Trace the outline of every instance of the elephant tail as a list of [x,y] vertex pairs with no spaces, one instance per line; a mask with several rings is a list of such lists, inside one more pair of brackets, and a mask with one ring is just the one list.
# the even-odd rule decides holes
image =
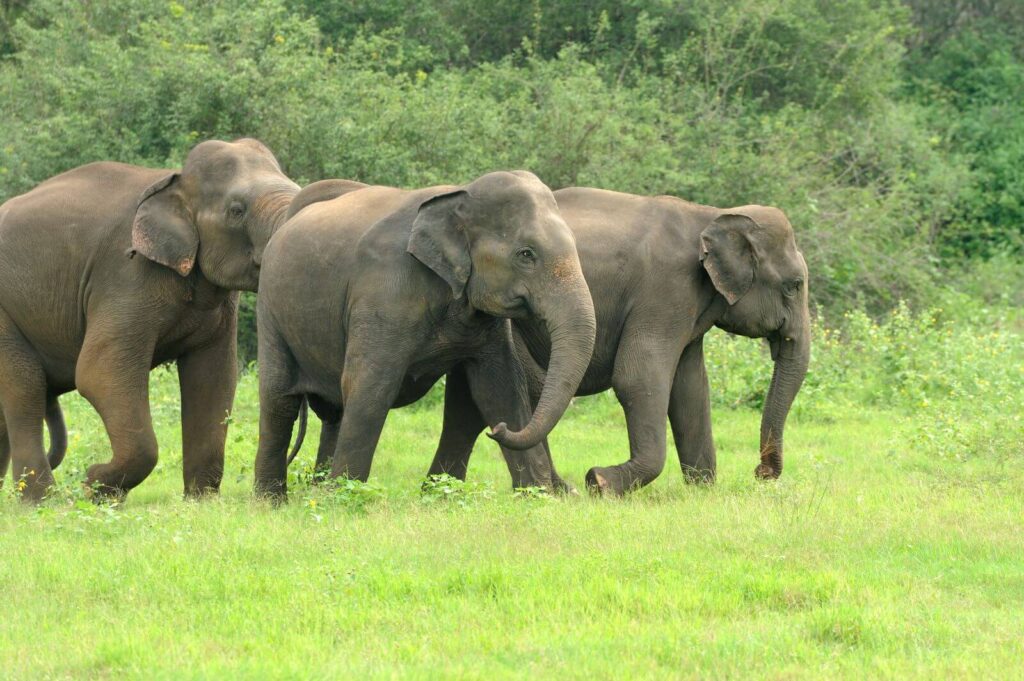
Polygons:
[[290,466],[293,461],[299,453],[305,437],[308,421],[308,399],[303,395],[299,416],[299,429],[296,440],[288,457],[286,466]]
[[51,469],[56,469],[64,459],[68,444],[68,439],[66,427],[61,408],[57,396],[51,396],[47,401],[45,415],[45,420],[50,437],[50,445],[47,457]]

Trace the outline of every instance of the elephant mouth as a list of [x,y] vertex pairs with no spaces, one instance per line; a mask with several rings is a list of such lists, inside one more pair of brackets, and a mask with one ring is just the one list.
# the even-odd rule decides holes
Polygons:
[[512,319],[527,319],[532,317],[534,312],[528,300],[523,296],[517,296],[508,300],[503,303],[504,312],[502,316]]
[[770,350],[771,358],[774,361],[778,361],[782,347],[782,333],[777,331],[767,335],[766,338],[768,342]]

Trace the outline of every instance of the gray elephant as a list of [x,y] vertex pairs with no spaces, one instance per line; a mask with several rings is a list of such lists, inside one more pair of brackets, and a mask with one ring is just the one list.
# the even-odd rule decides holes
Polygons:
[[[286,494],[286,452],[291,432],[304,398],[324,422],[321,455],[326,465],[326,442],[331,451],[331,475],[366,480],[388,410],[418,400],[441,376],[457,367],[465,377],[469,399],[504,451],[515,486],[552,485],[550,464],[541,442],[569,404],[592,354],[595,328],[594,308],[581,270],[572,234],[561,217],[551,191],[530,172],[492,172],[462,187],[435,187],[411,191],[385,187],[361,188],[302,209],[272,239],[266,251],[258,301],[260,384],[260,435],[256,466],[256,493],[278,499]],[[516,358],[509,319],[530,320],[550,337],[550,367],[532,415],[523,372]]]
[[[682,469],[689,480],[713,481],[716,471],[716,456],[712,436],[709,395],[702,338],[714,325],[734,334],[768,339],[775,367],[762,418],[758,478],[778,478],[783,467],[783,431],[787,414],[807,372],[810,348],[807,268],[786,216],[776,208],[756,206],[722,209],[694,204],[670,196],[646,197],[588,188],[568,188],[554,192],[561,213],[575,235],[584,274],[593,295],[598,320],[594,354],[577,394],[588,395],[612,388],[625,411],[631,459],[617,466],[591,468],[585,478],[590,489],[617,495],[653,481],[663,469],[666,454],[665,419],[668,415]],[[430,473],[447,473],[464,479],[471,450],[484,422],[467,397],[463,378],[455,373],[447,382],[443,433]],[[514,320],[518,354],[529,377],[533,397],[544,378],[551,345],[546,329],[528,319]]]
[[[122,495],[142,481],[156,465],[157,449],[148,400],[148,374],[153,366],[176,359],[181,388],[184,492],[191,496],[218,489],[222,477],[227,416],[231,408],[236,384],[236,291],[256,291],[262,253],[273,232],[283,222],[298,186],[283,174],[273,154],[259,141],[243,139],[230,143],[209,140],[194,147],[180,171],[142,168],[113,162],[94,163],[64,172],[0,207],[0,480],[11,459],[15,478],[26,499],[39,500],[53,481],[52,468],[60,463],[66,442],[57,396],[76,388],[100,413],[112,444],[112,461],[89,467],[86,482],[101,494]],[[42,427],[45,416],[54,443],[49,458],[44,450]]]

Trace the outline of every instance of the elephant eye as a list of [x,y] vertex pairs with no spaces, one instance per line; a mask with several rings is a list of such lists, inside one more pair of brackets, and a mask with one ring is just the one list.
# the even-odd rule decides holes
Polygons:
[[238,202],[234,202],[230,205],[228,213],[231,218],[237,219],[242,217],[245,213],[245,207],[242,203]]
[[787,296],[792,296],[796,295],[799,291],[803,284],[803,280],[799,278],[787,282],[784,286],[784,294]]
[[528,247],[523,247],[516,252],[516,256],[522,263],[531,264],[536,262],[537,258],[535,251]]

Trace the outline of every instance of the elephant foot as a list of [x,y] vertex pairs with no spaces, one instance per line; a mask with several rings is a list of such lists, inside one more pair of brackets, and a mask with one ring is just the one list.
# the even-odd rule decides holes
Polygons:
[[781,471],[765,463],[760,463],[755,469],[755,478],[762,480],[773,480],[781,476]]
[[183,499],[191,501],[200,501],[219,497],[219,488],[207,486],[208,487],[194,488],[186,488],[183,494]]
[[553,482],[554,490],[556,494],[568,497],[579,497],[580,493],[574,485],[560,478],[556,478]]
[[45,500],[54,482],[52,475],[41,475],[37,476],[25,477],[17,481],[15,488],[20,492],[20,498],[23,503],[30,504],[38,504]]
[[117,505],[123,503],[129,491],[119,487],[106,485],[95,481],[91,483],[87,481],[82,484],[87,498],[97,505]]
[[683,473],[686,484],[703,485],[714,485],[716,477],[715,471],[704,469],[704,470],[693,468],[684,468]]
[[613,484],[612,480],[616,479],[608,468],[591,468],[586,475],[586,484],[589,491],[598,496],[617,497],[623,495],[623,490]]
[[276,508],[287,502],[287,487],[283,482],[277,481],[268,482],[264,481],[257,481],[254,490],[254,495],[257,500],[268,503]]
[[156,464],[156,455],[150,456],[141,456],[126,462],[114,462],[95,464],[89,467],[86,472],[85,486],[90,490],[91,497],[98,501],[123,501],[128,492],[144,480],[152,471]]

